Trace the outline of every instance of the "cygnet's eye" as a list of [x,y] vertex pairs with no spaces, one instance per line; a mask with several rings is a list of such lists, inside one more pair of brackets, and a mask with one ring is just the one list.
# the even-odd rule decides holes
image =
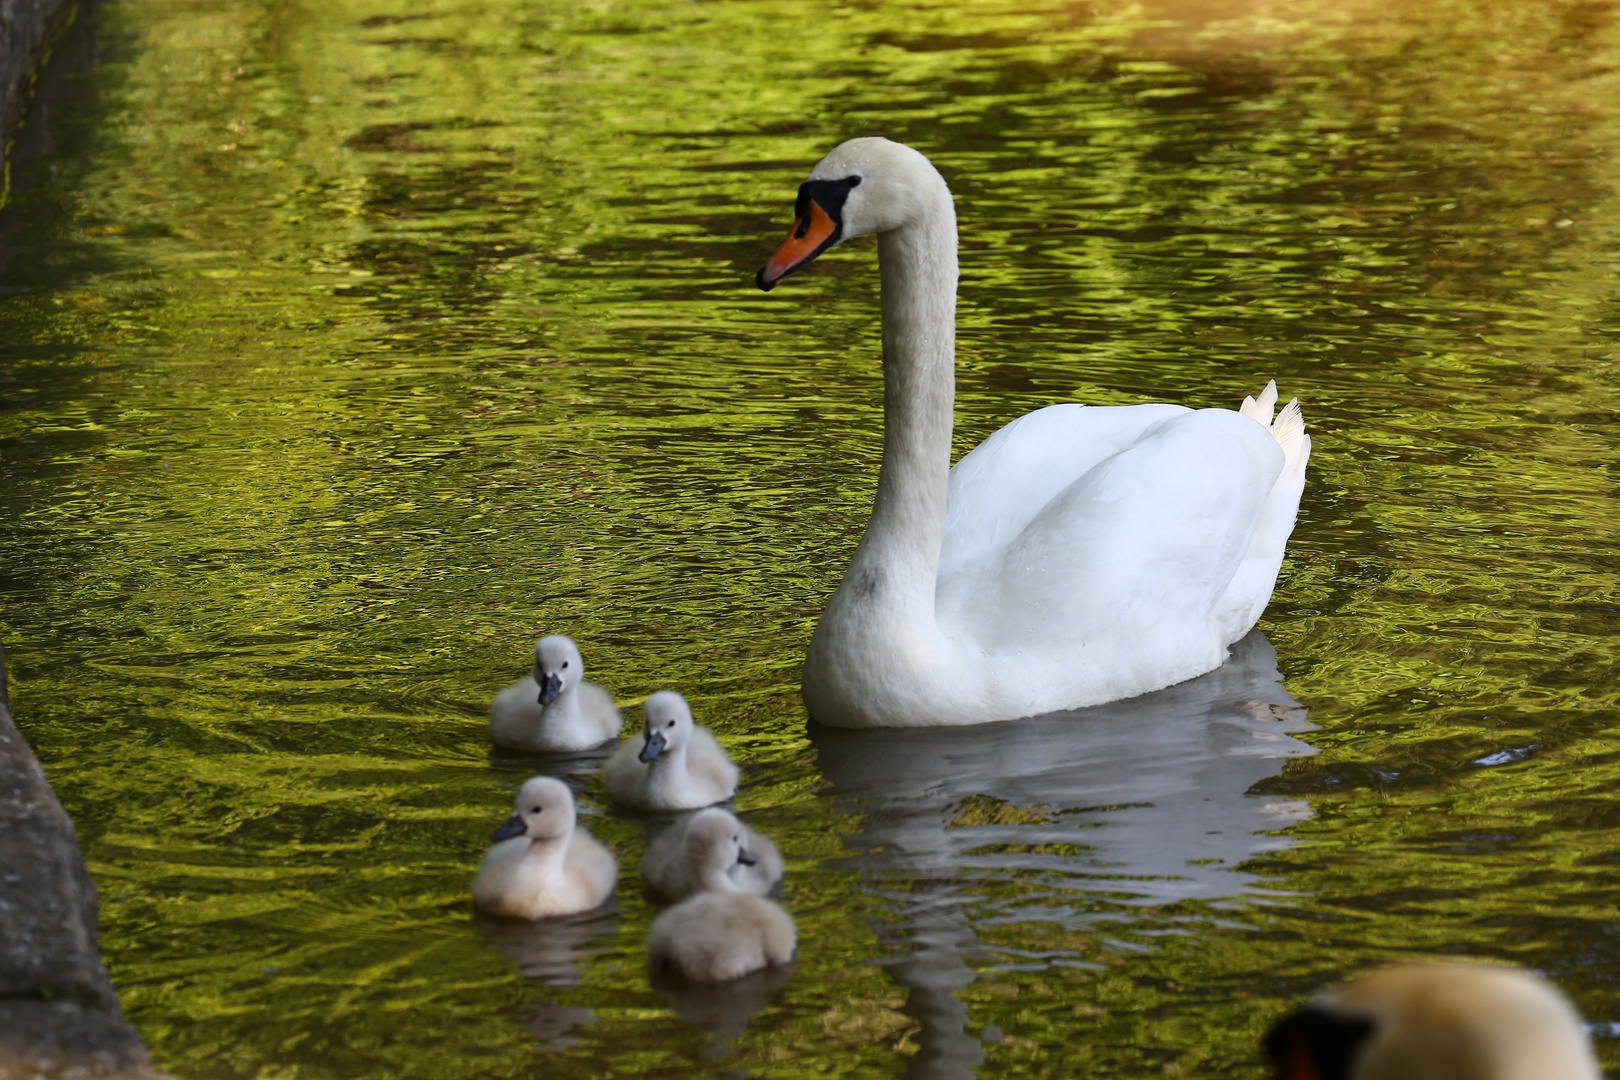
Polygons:
[[671,720],[666,724],[666,728],[673,728],[675,725],[675,721]]
[[858,175],[853,175],[846,177],[845,182],[848,188],[852,189],[860,184],[863,179]]
[[532,808],[531,812],[535,814],[539,814],[543,811],[543,807],[537,805]]
[[565,660],[561,666],[562,669],[566,669],[569,665],[569,662]]

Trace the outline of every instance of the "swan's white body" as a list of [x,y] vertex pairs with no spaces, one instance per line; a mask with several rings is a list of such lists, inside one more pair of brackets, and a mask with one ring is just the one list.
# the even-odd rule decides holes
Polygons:
[[617,878],[617,864],[611,853],[577,824],[573,796],[564,783],[551,777],[535,777],[525,783],[519,792],[514,815],[497,835],[522,825],[524,831],[497,841],[488,849],[471,889],[476,907],[492,914],[532,920],[587,911],[603,903],[612,892]]
[[[1197,676],[1224,663],[1228,647],[1252,627],[1269,600],[1301,495],[1310,444],[1296,403],[1272,420],[1275,385],[1237,412],[1156,404],[1122,407],[1052,406],[1013,420],[950,469],[957,267],[954,207],[946,184],[923,155],[886,139],[862,138],[843,143],[814,168],[805,189],[844,182],[839,229],[823,246],[860,233],[878,233],[885,388],[884,453],[871,520],[845,575],[816,628],[803,669],[803,697],[814,720],[841,727],[956,725],[1005,720],[1134,696]],[[789,253],[792,237],[760,277],[766,288],[814,256]]]
[[705,807],[729,798],[735,793],[739,772],[709,730],[694,723],[690,709],[682,696],[674,691],[660,691],[650,696],[644,705],[645,719],[643,738],[627,740],[608,760],[604,769],[605,786],[611,800],[624,806],[644,810],[678,810]]
[[[584,666],[575,642],[563,635],[549,635],[536,643],[533,672],[500,691],[489,710],[492,742],[505,749],[529,753],[578,751],[593,748],[618,736],[623,720],[611,696],[601,685],[583,681]],[[542,689],[548,685],[552,700],[542,705]]]
[[742,887],[730,873],[746,855],[743,826],[727,811],[716,808],[695,815],[684,831],[683,850],[687,874],[699,892],[660,915],[649,930],[648,961],[656,973],[667,971],[694,982],[714,982],[732,980],[767,966],[785,963],[792,958],[797,937],[791,917],[778,905]]
[[703,828],[714,821],[739,833],[741,849],[752,862],[736,860],[721,870],[728,890],[767,895],[783,876],[783,861],[775,844],[768,838],[744,825],[725,810],[711,807],[667,829],[650,845],[640,864],[642,879],[647,890],[660,900],[673,901],[683,899],[698,890],[697,866],[704,861]]
[[1373,972],[1325,994],[1316,1003],[1279,1023],[1266,1043],[1282,1080],[1309,1080],[1321,1076],[1345,1076],[1349,1080],[1601,1080],[1602,1075],[1579,1013],[1565,996],[1544,980],[1519,969],[1469,964],[1401,965]]

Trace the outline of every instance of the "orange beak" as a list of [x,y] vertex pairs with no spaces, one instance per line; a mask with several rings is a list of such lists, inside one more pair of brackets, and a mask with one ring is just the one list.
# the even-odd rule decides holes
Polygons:
[[836,241],[840,227],[822,206],[812,198],[806,200],[808,207],[806,214],[798,219],[788,237],[758,274],[756,280],[762,290],[768,291],[783,278],[799,269]]

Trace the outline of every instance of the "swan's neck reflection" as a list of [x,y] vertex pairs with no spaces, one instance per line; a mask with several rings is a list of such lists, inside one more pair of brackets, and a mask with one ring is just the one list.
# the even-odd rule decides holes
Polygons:
[[914,893],[898,944],[911,950],[902,957],[883,965],[890,976],[909,991],[901,1011],[919,1022],[918,1048],[904,1075],[917,1080],[959,1080],[973,1076],[973,1069],[986,1055],[979,1041],[965,1031],[970,1015],[955,993],[973,982],[976,976],[962,958],[980,949],[956,886],[933,882]]

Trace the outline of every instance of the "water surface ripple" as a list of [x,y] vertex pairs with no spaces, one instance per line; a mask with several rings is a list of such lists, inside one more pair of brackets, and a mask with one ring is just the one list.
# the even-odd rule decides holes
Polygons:
[[[1198,2],[446,0],[107,0],[93,17],[97,65],[55,97],[0,222],[0,631],[14,660],[16,713],[73,815],[103,895],[103,944],[127,1010],[163,1068],[182,1078],[585,1076],[1258,1076],[1257,1035],[1302,993],[1373,960],[1443,954],[1514,960],[1556,978],[1605,1034],[1620,1030],[1619,807],[1616,382],[1620,32],[1612,5],[1511,0]],[[845,733],[808,726],[796,693],[802,649],[865,523],[882,445],[874,245],[858,241],[766,296],[749,279],[786,229],[796,184],[831,144],[882,132],[930,153],[958,193],[963,265],[957,451],[1023,411],[1060,400],[1232,406],[1270,378],[1303,399],[1317,446],[1300,522],[1272,607],[1229,668],[1165,693],[1076,715],[975,731]],[[605,810],[595,755],[541,761],[490,754],[481,714],[539,633],[567,630],[620,702],[679,686],[745,767],[737,810],[782,846],[802,948],[792,970],[703,993],[647,983],[640,952],[652,911],[633,870],[654,821]],[[535,928],[474,919],[466,886],[516,783],[539,769],[567,775],[627,872],[608,910]]]

